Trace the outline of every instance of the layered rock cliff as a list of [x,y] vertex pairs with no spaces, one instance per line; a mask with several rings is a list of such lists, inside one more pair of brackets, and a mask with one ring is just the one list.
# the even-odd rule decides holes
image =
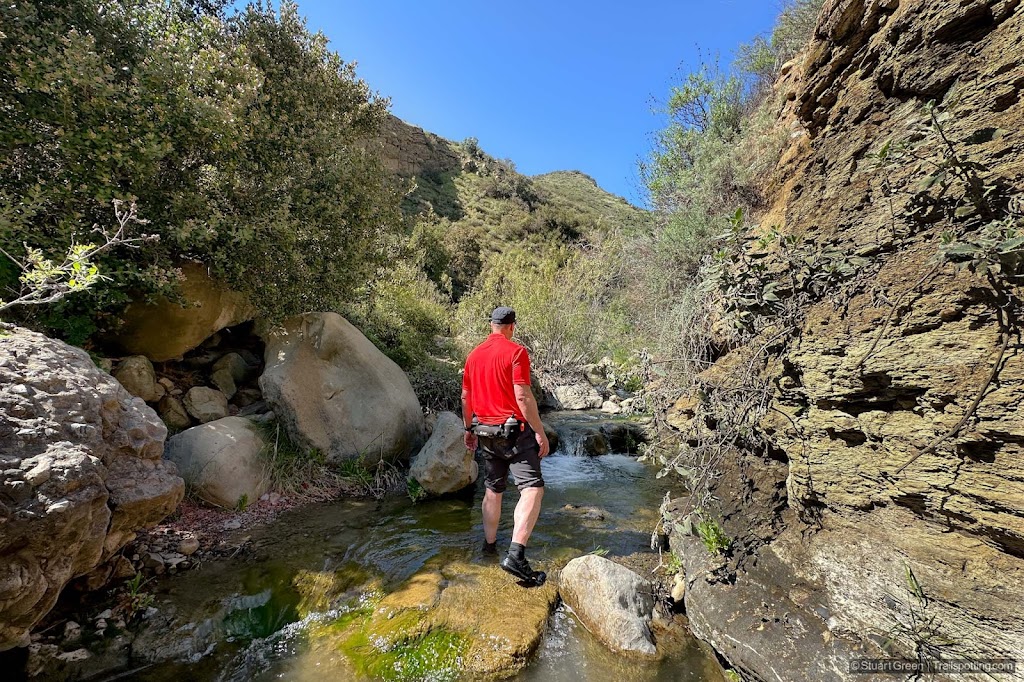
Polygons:
[[[1011,219],[1024,176],[1024,15],[1019,0],[829,0],[822,12],[812,45],[779,84],[788,100],[782,117],[794,134],[774,178],[775,203],[760,222],[817,248],[858,255],[867,262],[854,277],[809,304],[791,344],[772,342],[775,327],[717,361],[720,372],[752,348],[770,348],[761,366],[772,387],[771,405],[759,426],[768,443],[767,455],[741,451],[726,457],[717,488],[717,513],[734,544],[729,562],[710,556],[699,541],[676,530],[675,547],[684,554],[688,578],[686,605],[694,630],[751,679],[847,679],[855,655],[880,655],[883,648],[900,655],[1020,659],[1024,647],[1024,415],[1024,365],[1018,326],[986,277],[937,259],[942,232],[970,237],[970,211],[945,211],[951,199],[933,192],[929,206],[921,207],[921,188],[936,173],[927,160],[945,148],[978,167]],[[941,133],[930,139],[914,129],[930,99],[945,112]],[[888,140],[918,145],[902,157],[878,162]],[[1011,296],[1021,292],[1011,279],[1007,284]]]

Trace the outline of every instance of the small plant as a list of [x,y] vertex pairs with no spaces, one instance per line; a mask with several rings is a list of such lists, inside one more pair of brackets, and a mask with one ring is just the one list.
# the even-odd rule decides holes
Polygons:
[[592,550],[588,553],[590,554],[602,557],[608,556],[610,550],[600,545],[598,545]]
[[885,606],[889,609],[893,623],[882,646],[884,650],[888,651],[901,640],[909,645],[915,657],[939,657],[942,648],[952,646],[957,643],[943,634],[943,624],[936,616],[927,614],[929,601],[917,578],[908,564],[904,563],[905,595],[899,596],[887,593],[882,600]]
[[247,494],[243,493],[238,499],[236,506],[236,510],[240,512],[244,512],[249,504],[249,499]]
[[696,526],[697,533],[708,552],[713,555],[723,554],[731,546],[731,541],[717,522],[712,519],[707,518],[698,522]]
[[725,675],[726,679],[730,682],[743,682],[743,678],[737,671],[733,670],[726,670]]
[[982,276],[999,275],[1012,280],[1024,277],[1024,232],[1020,220],[1014,217],[1008,217],[1002,220],[990,222],[980,229],[978,233],[968,238],[958,239],[951,231],[941,234],[940,256],[955,263],[959,267],[965,267]]
[[381,499],[391,492],[398,492],[405,489],[408,494],[408,481],[397,466],[385,460],[382,452],[376,462],[370,462],[365,451],[357,457],[341,461],[338,467],[338,474],[341,478],[357,485],[363,493],[375,499]]
[[410,476],[406,482],[406,489],[408,497],[415,503],[427,497],[427,493],[416,479]]
[[682,559],[674,552],[669,552],[668,556],[669,556],[668,560],[664,567],[667,575],[675,575],[684,572],[684,565]]
[[372,470],[365,465],[362,456],[358,458],[343,460],[338,466],[338,472],[341,477],[349,480],[357,484],[361,487],[367,488],[371,486],[374,478]]
[[140,572],[124,583],[123,589],[118,599],[117,609],[123,613],[126,621],[133,619],[152,605],[154,597],[151,593],[142,590],[149,581]]

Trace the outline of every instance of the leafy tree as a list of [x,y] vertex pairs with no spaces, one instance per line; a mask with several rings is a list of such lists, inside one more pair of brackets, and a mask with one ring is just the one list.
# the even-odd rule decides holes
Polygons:
[[[113,280],[96,284],[85,305],[75,302],[76,314],[55,320],[60,325],[78,324],[77,317],[109,321],[135,291],[173,293],[178,262],[188,259],[204,262],[228,285],[245,292],[270,318],[313,308],[332,309],[348,298],[383,258],[379,237],[402,229],[397,190],[364,147],[386,113],[387,101],[376,96],[327,45],[326,37],[308,32],[293,3],[284,3],[276,13],[266,4],[253,5],[226,20],[220,0],[138,0],[128,3],[94,3],[83,0],[32,0],[0,6],[0,107],[6,114],[0,133],[0,249],[22,252],[24,244],[47,253],[61,253],[69,243],[86,241],[80,225],[112,224],[111,203],[114,199],[134,200],[159,239],[129,253],[106,251],[96,262]],[[0,271],[0,291],[16,290],[18,273],[7,267]]]

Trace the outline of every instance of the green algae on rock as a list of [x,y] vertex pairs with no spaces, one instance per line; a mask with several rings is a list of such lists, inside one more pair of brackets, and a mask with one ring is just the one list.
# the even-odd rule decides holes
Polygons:
[[557,600],[557,590],[552,583],[540,588],[526,589],[511,580],[495,564],[487,566],[454,560],[438,568],[426,568],[413,576],[398,589],[373,605],[364,605],[346,613],[314,634],[315,646],[321,646],[328,642],[347,657],[357,673],[375,679],[403,681],[425,679],[437,680],[454,679],[461,675],[508,676],[522,669],[539,644],[549,615]]

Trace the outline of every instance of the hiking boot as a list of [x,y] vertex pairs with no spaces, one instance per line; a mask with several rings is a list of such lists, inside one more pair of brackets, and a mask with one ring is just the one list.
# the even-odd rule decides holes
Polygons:
[[497,545],[497,540],[489,544],[485,539],[482,546],[482,554],[485,556],[497,556],[498,552]]
[[510,555],[506,555],[500,562],[500,567],[507,572],[520,580],[532,583],[536,583],[541,572],[534,571],[526,559],[518,559]]

